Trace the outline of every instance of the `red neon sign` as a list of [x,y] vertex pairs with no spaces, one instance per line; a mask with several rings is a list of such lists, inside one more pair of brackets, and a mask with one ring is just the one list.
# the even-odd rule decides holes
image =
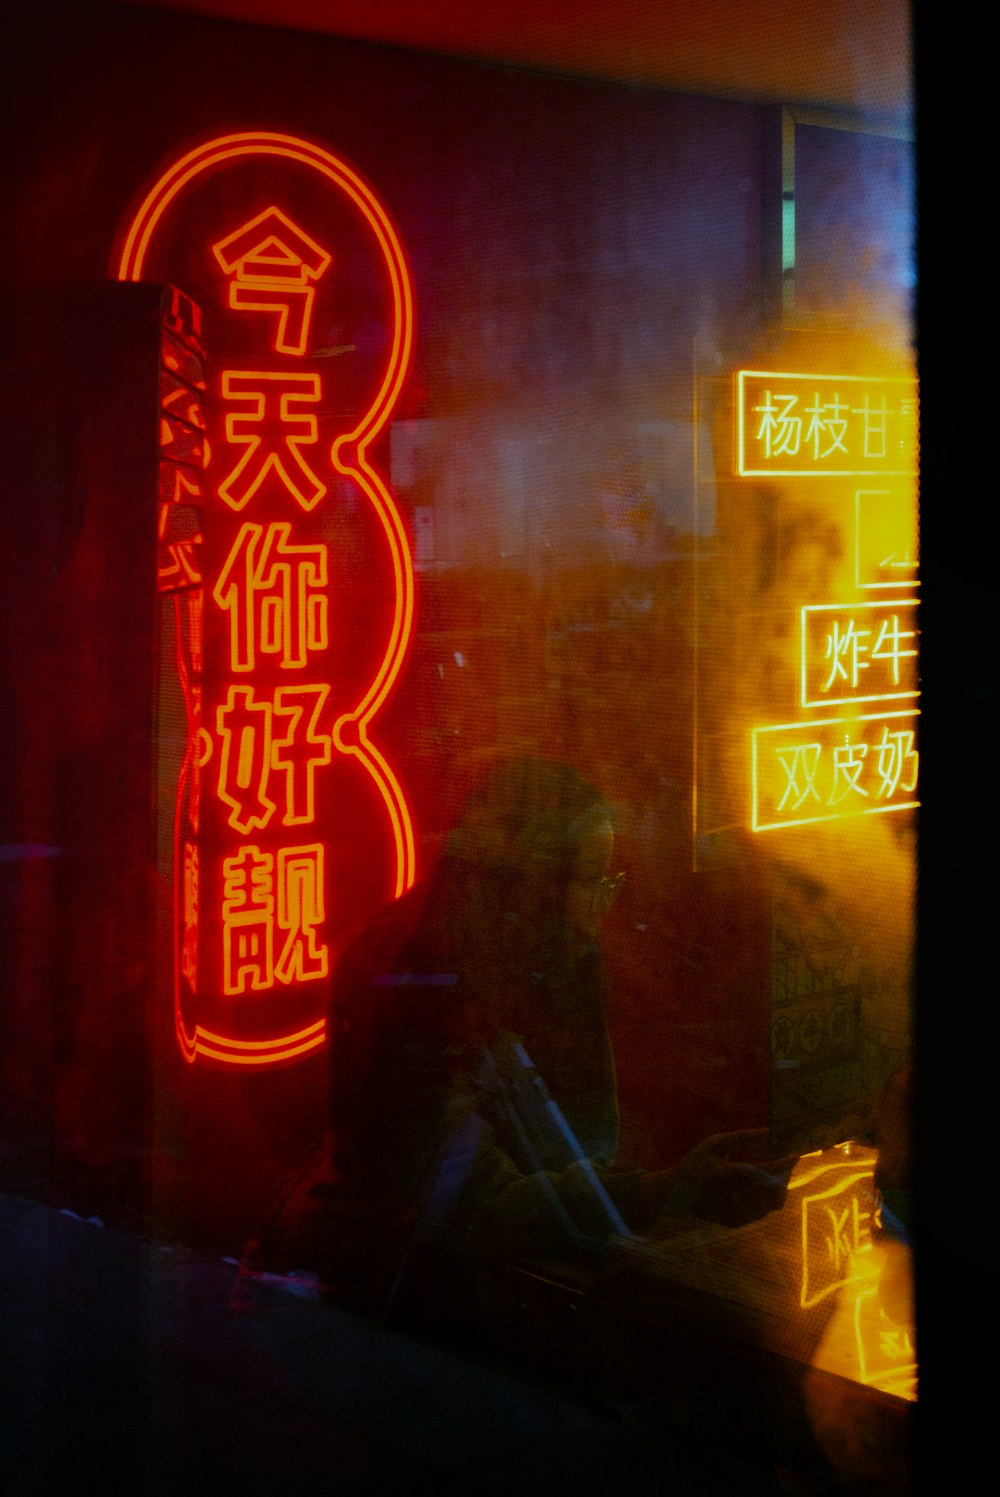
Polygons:
[[[414,574],[406,529],[372,449],[400,395],[413,348],[413,300],[401,243],[377,197],[352,169],[321,147],[286,134],[247,132],[212,139],[176,160],[149,190],[128,226],[115,270],[118,279],[166,281],[183,287],[204,314],[207,419],[192,422],[183,382],[164,369],[163,453],[204,464],[200,545],[173,543],[161,568],[161,588],[188,586],[176,609],[177,669],[187,717],[187,745],[179,777],[175,821],[175,1024],[184,1057],[262,1067],[305,1055],[323,1042],[326,985],[339,942],[378,903],[401,894],[414,880],[414,833],[405,795],[374,725],[401,669],[414,621]],[[176,477],[170,503],[184,503],[183,476]],[[196,455],[178,449],[196,425]],[[330,343],[353,358],[327,359]]]
[[304,283],[319,279],[330,264],[331,256],[273,205],[212,247],[216,258],[230,279],[229,304],[232,309],[277,312],[279,319],[275,343],[276,351],[301,355],[305,354],[315,290]]
[[301,448],[318,444],[317,418],[301,407],[318,403],[322,397],[319,375],[290,372],[225,370],[222,377],[222,393],[225,401],[244,405],[244,410],[226,414],[225,431],[228,446],[244,446],[246,450],[219,486],[219,495],[233,510],[244,510],[270,473],[289,491],[303,510],[311,510],[325,495],[328,487],[318,478]]

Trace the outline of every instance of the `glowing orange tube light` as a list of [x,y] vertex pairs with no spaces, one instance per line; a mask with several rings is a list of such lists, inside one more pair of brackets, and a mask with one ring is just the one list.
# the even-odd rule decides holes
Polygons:
[[[175,962],[174,999],[178,1043],[187,1061],[201,1056],[227,1064],[262,1066],[298,1058],[324,1042],[324,1019],[272,1036],[239,1037],[185,1017],[181,986],[182,967],[194,996],[198,946],[198,848],[182,842],[181,800],[189,795],[189,822],[194,826],[201,772],[219,747],[212,791],[227,807],[227,823],[244,839],[269,823],[310,825],[316,818],[312,775],[337,752],[356,760],[372,780],[388,819],[395,867],[392,893],[397,897],[415,882],[415,835],[402,787],[386,756],[371,739],[372,724],[399,675],[414,625],[414,574],[408,538],[394,498],[366,455],[398,401],[412,353],[414,316],[411,286],[400,241],[379,201],[354,170],[320,146],[283,133],[248,131],[217,137],[186,153],[164,171],[140,203],[124,236],[115,273],[126,282],[144,278],[160,228],[186,188],[221,166],[260,159],[305,166],[347,197],[374,235],[388,281],[392,340],[379,384],[359,418],[330,445],[329,460],[370,502],[390,554],[393,599],[387,644],[360,701],[324,728],[319,720],[331,688],[316,676],[319,655],[329,646],[326,545],[295,543],[288,521],[243,524],[216,579],[206,579],[206,597],[228,617],[232,677],[201,726],[201,687],[193,685],[178,644],[178,669],[190,736],[179,773],[175,819],[175,871],[183,859],[184,879],[175,876],[175,930],[184,929],[183,956]],[[224,994],[316,979],[328,972],[329,948],[316,937],[323,913],[323,842],[273,850],[244,843],[222,859]],[[320,374],[254,365],[220,371],[225,447],[244,450],[229,474],[214,485],[219,499],[236,513],[260,503],[258,496],[276,483],[307,516],[329,491],[318,462]],[[213,260],[229,281],[226,305],[232,312],[262,314],[274,329],[273,352],[296,360],[305,356],[317,284],[334,257],[273,201],[211,244]],[[258,665],[286,671],[309,667],[308,683],[255,684]],[[268,788],[284,775],[283,794]]]
[[385,423],[400,394],[412,352],[413,324],[413,298],[402,248],[384,209],[364,182],[351,168],[322,148],[293,136],[268,132],[241,132],[211,140],[187,153],[163,173],[140,205],[125,237],[117,272],[119,280],[140,281],[152,237],[167,208],[191,180],[225,161],[245,157],[266,155],[292,160],[320,172],[353,200],[375,233],[389,272],[393,307],[393,339],[385,376],[370,408],[352,432],[340,441],[346,443],[357,442],[361,454]]

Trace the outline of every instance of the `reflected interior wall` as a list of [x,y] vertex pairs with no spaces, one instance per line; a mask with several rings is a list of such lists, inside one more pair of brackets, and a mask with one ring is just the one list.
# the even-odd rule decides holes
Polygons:
[[[627,891],[607,935],[626,1158],[665,1164],[706,1133],[770,1122],[771,887],[767,862],[749,842],[723,866],[693,874],[691,811],[695,674],[692,368],[696,340],[725,352],[752,342],[773,310],[782,268],[773,215],[778,199],[777,109],[517,73],[328,39],[86,6],[24,48],[13,89],[22,145],[7,167],[13,231],[4,242],[18,503],[8,508],[12,553],[25,559],[7,601],[18,648],[8,666],[18,732],[9,745],[10,846],[60,849],[18,861],[12,900],[35,888],[14,952],[23,1051],[4,1062],[12,1077],[34,1067],[50,1103],[38,1118],[73,1150],[78,1123],[121,1084],[122,1112],[106,1127],[109,1150],[148,1143],[148,1116],[133,1087],[138,1071],[103,1041],[109,991],[127,1008],[135,1046],[155,1026],[165,978],[137,934],[163,893],[153,859],[151,619],[141,583],[155,518],[79,482],[106,445],[146,440],[114,403],[124,367],[106,362],[112,328],[79,351],[58,325],[41,344],[28,290],[61,297],[110,274],[117,234],[144,189],[178,148],[231,128],[287,129],[330,144],[377,186],[406,244],[418,303],[415,364],[386,454],[412,529],[430,511],[434,545],[419,567],[418,636],[385,722],[414,802],[421,867],[431,866],[478,768],[499,751],[571,756],[615,801]],[[171,1139],[164,1191],[182,1224],[217,1213],[232,1234],[246,1227],[322,1120],[322,1064],[251,1078],[185,1073],[165,1050],[152,1050],[161,1127]],[[77,878],[67,903],[64,850],[82,847],[122,885],[122,945],[106,958],[114,972],[75,1011],[64,957],[47,957],[54,920],[70,921],[66,952],[112,936],[95,882]],[[108,396],[107,415],[69,446],[74,396],[50,397],[50,375],[68,393],[84,380]],[[128,724],[105,718],[85,673],[120,659],[107,691]],[[143,654],[141,669],[119,651],[123,638]],[[80,574],[94,590],[84,605],[73,589]],[[69,760],[76,789],[62,792]]]

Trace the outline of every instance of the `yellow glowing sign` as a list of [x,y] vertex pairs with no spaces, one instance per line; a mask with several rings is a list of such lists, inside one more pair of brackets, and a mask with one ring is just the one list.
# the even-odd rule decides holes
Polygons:
[[912,491],[893,489],[858,489],[855,494],[855,584],[860,589],[912,589],[919,586],[917,521],[915,497]]
[[742,370],[737,373],[737,472],[742,476],[799,477],[887,476],[915,474],[917,465],[917,381],[910,379]]
[[916,744],[916,711],[780,724],[756,728],[751,731],[751,827],[756,831],[915,807],[919,760]]
[[852,701],[867,702],[917,696],[916,667],[917,653],[916,600],[908,599],[885,603],[805,606],[801,611],[801,703],[805,708]]
[[886,1312],[880,1301],[878,1283],[859,1288],[854,1299],[853,1320],[858,1362],[858,1378],[862,1383],[911,1400],[916,1399],[918,1366],[911,1327],[899,1325]]
[[801,1217],[802,1266],[800,1305],[808,1309],[858,1277],[857,1255],[871,1251],[871,1225],[874,1206],[873,1185],[873,1163],[859,1163],[854,1168],[837,1163],[791,1185],[802,1189]]

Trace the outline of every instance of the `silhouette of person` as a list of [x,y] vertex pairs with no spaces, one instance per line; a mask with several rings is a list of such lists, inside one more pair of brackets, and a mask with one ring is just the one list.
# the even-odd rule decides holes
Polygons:
[[782,1205],[790,1164],[768,1170],[728,1158],[731,1141],[708,1140],[673,1169],[656,1172],[616,1169],[619,1111],[598,931],[624,876],[613,873],[613,812],[597,789],[567,765],[543,759],[520,759],[496,765],[472,796],[431,877],[384,911],[346,951],[335,972],[328,1018],[329,1126],[324,1148],[291,1189],[246,1262],[284,1272],[307,1266],[318,1271],[337,1299],[367,1310],[384,1308],[418,1245],[470,1260],[536,1258],[571,1250],[598,1251],[636,1231],[648,1231],[673,1211],[738,1225]]

